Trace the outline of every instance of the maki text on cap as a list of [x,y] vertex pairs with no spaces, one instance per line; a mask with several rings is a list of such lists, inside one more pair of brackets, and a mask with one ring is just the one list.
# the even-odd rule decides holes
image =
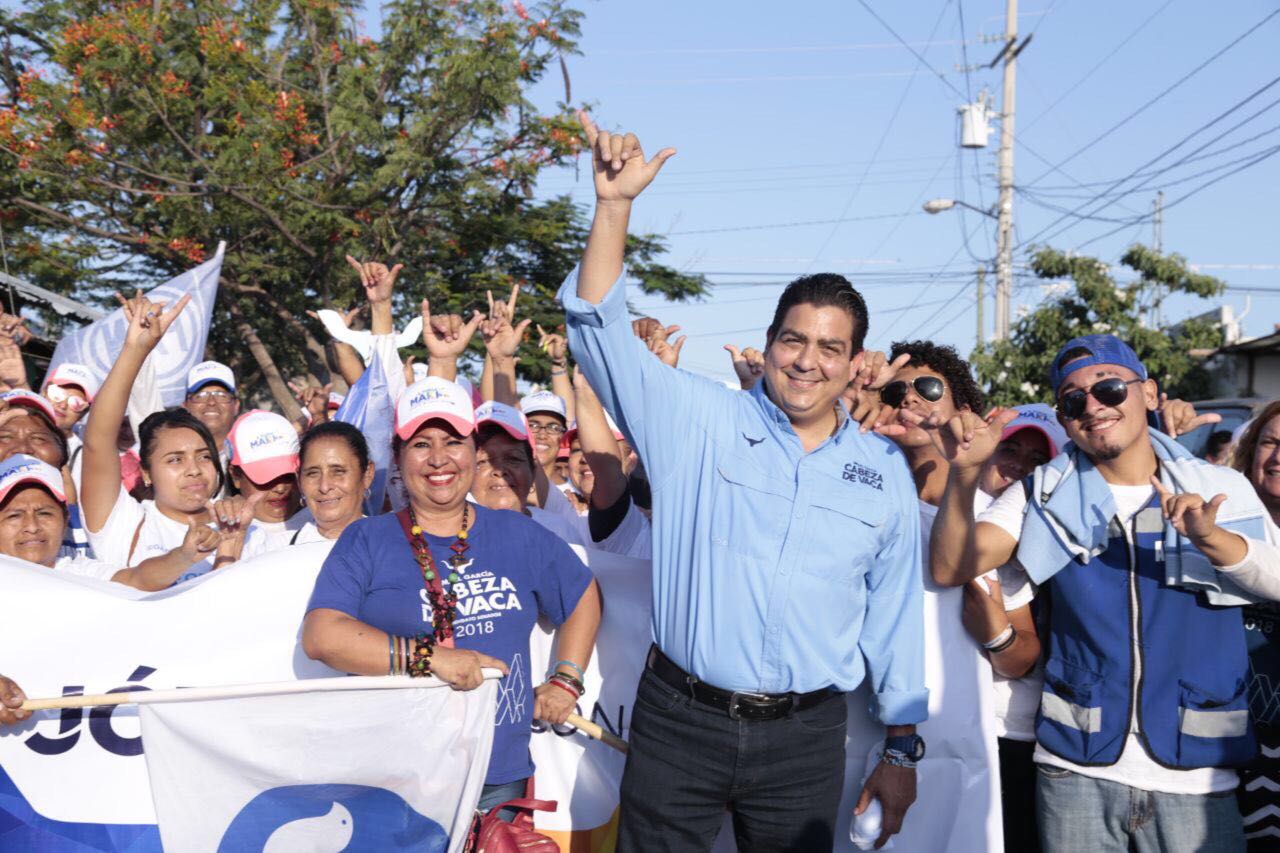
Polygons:
[[263,485],[283,475],[296,473],[299,462],[299,443],[296,430],[283,416],[262,410],[253,410],[242,415],[237,419],[228,435],[228,441],[232,449],[231,463],[241,469],[255,484]]
[[205,361],[198,364],[189,371],[187,382],[187,391],[188,395],[194,394],[204,386],[215,383],[222,385],[234,393],[236,389],[234,374],[228,366],[216,361]]

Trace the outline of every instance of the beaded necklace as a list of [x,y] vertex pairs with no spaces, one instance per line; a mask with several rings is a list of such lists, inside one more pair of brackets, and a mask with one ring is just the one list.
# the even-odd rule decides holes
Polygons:
[[461,527],[454,542],[450,547],[453,553],[447,562],[451,570],[447,577],[448,589],[441,581],[438,569],[412,507],[409,508],[410,542],[420,569],[433,611],[433,632],[436,642],[444,643],[450,640],[453,632],[452,626],[456,616],[457,596],[451,586],[461,580],[465,563],[464,555],[470,546],[467,542],[470,508],[464,503]]

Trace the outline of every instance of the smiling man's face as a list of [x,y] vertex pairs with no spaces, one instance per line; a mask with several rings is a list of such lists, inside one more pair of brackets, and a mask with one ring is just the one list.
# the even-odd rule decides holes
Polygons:
[[764,373],[770,398],[795,423],[807,423],[829,415],[837,399],[853,377],[857,353],[853,352],[853,317],[840,307],[799,303],[788,310],[776,334],[768,343],[765,353]]
[[1104,405],[1091,394],[1087,397],[1083,413],[1078,418],[1066,419],[1059,414],[1059,420],[1070,439],[1094,461],[1109,461],[1115,459],[1146,434],[1147,412],[1156,410],[1158,402],[1155,382],[1150,380],[1142,381],[1130,368],[1103,364],[1083,367],[1068,374],[1058,390],[1058,400],[1072,391],[1092,389],[1094,385],[1107,379],[1118,379],[1125,382],[1128,390],[1126,398],[1114,406]]

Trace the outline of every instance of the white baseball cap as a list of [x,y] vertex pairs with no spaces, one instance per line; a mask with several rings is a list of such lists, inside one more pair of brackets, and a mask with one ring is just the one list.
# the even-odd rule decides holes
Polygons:
[[413,436],[424,423],[433,419],[443,419],[461,435],[469,435],[474,431],[476,423],[475,411],[471,399],[465,390],[456,383],[437,377],[429,377],[408,387],[401,395],[396,406],[396,433],[402,441]]
[[486,401],[475,409],[476,424],[477,428],[487,423],[492,423],[498,425],[512,437],[522,441],[529,440],[529,432],[527,420],[523,413],[511,406],[495,401]]
[[340,409],[345,400],[345,396],[336,392],[330,392],[328,397],[327,408],[330,410],[335,410]]
[[551,391],[543,390],[527,395],[521,399],[520,409],[526,416],[538,413],[549,413],[557,415],[563,419],[567,419],[567,410],[565,401]]
[[256,484],[265,484],[285,474],[296,473],[299,463],[299,443],[297,433],[292,424],[281,415],[263,410],[252,410],[238,417],[228,434],[228,442],[232,448],[231,463],[241,469]]
[[32,483],[42,486],[51,492],[58,501],[65,505],[67,501],[64,489],[64,481],[60,470],[37,458],[24,454],[15,454],[0,462],[0,502],[4,501],[16,486],[26,483]]
[[205,361],[196,365],[189,371],[187,381],[187,395],[193,394],[205,385],[212,383],[220,383],[233,393],[237,390],[234,375],[229,367],[219,362],[213,361]]
[[47,418],[56,427],[56,412],[51,402],[40,394],[24,389],[16,389],[0,393],[0,399],[6,402],[11,406],[17,406],[38,412]]
[[1035,429],[1045,436],[1048,443],[1050,457],[1056,456],[1068,441],[1065,431],[1058,421],[1054,408],[1040,402],[1013,407],[1019,415],[1005,427],[1001,435],[1001,441],[1024,429]]
[[100,383],[89,368],[83,364],[63,362],[52,371],[45,382],[45,388],[52,385],[77,387],[83,391],[87,400],[91,403],[98,392]]

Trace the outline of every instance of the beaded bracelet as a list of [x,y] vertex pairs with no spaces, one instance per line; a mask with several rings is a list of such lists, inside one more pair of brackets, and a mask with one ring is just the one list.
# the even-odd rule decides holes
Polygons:
[[424,633],[419,633],[414,639],[411,659],[407,666],[409,677],[426,677],[431,675],[431,659],[435,646],[435,638]]
[[577,674],[579,681],[585,681],[585,675],[583,669],[573,661],[567,660],[560,660],[554,663],[549,671],[548,675],[554,674],[560,666],[566,666],[572,668]]

